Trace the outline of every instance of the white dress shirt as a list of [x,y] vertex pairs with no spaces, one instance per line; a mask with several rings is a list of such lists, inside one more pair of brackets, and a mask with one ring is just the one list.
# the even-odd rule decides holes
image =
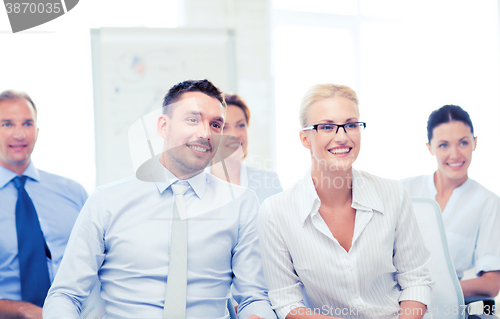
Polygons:
[[[462,279],[464,271],[474,267],[476,273],[500,270],[500,198],[496,195],[469,177],[462,185],[454,189],[442,214],[449,247],[458,277]],[[407,189],[410,196],[426,197],[436,200],[437,192],[434,182],[434,173],[432,174],[407,178],[401,181]]]
[[[171,223],[174,201],[170,185],[177,180],[157,161],[151,176],[152,182],[145,182],[134,177],[99,188],[87,201],[75,225],[58,273],[52,286],[44,306],[44,319],[77,318],[82,301],[86,298],[98,277],[102,285],[101,295],[105,302],[106,313],[104,318],[162,318],[168,273]],[[191,187],[184,196],[189,217],[188,222],[187,318],[228,318],[226,303],[232,282],[234,298],[239,302],[239,318],[246,318],[253,313],[266,318],[275,318],[267,297],[258,243],[256,219],[259,204],[254,193],[240,187],[233,187],[235,198],[229,192],[228,184],[203,172],[187,180]]]
[[285,318],[294,308],[307,306],[320,314],[348,318],[396,318],[400,301],[413,300],[426,304],[430,303],[431,281],[426,265],[431,257],[422,240],[409,198],[402,185],[396,181],[380,178],[364,172],[353,170],[352,207],[356,209],[355,223],[351,249],[347,252],[333,236],[318,210],[321,204],[309,172],[289,189],[264,201],[259,215],[259,233],[266,279],[269,289],[269,297],[275,310],[280,318]]

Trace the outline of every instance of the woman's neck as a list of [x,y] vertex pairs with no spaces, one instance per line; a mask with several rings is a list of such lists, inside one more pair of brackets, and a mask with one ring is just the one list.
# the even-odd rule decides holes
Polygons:
[[240,181],[241,161],[235,160],[226,159],[224,162],[226,170],[225,172],[222,161],[211,166],[211,173],[218,178],[240,186]]
[[461,185],[467,180],[468,176],[466,174],[463,178],[457,179],[451,179],[447,177],[442,173],[438,169],[434,175],[434,182],[437,192],[436,198],[435,199],[438,203],[443,213],[445,209],[447,204],[447,203],[451,196],[453,192],[453,190]]
[[457,179],[452,179],[445,176],[439,169],[435,172],[434,177],[434,183],[438,194],[444,193],[451,192],[456,188],[460,186],[468,179],[468,175],[467,174],[461,178]]
[[344,207],[346,204],[351,205],[352,201],[352,167],[346,170],[342,169],[334,171],[322,168],[313,168],[311,172],[314,185],[322,204],[331,207]]

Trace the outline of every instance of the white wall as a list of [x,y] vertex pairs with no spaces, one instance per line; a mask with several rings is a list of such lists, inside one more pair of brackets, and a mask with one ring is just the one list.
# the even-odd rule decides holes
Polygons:
[[184,0],[184,11],[185,15],[182,22],[182,26],[191,27],[214,28],[226,28],[235,30],[236,41],[235,45],[236,67],[236,85],[237,91],[247,102],[251,111],[251,120],[249,134],[249,155],[247,159],[249,165],[274,169],[276,164],[275,137],[274,84],[271,74],[270,15],[270,0],[213,0],[209,1],[203,0]]
[[[32,158],[39,168],[72,178],[83,184],[88,191],[92,192],[95,186],[95,162],[92,87],[90,49],[90,28],[147,26],[154,27],[173,27],[178,26],[212,28],[231,28],[236,30],[236,40],[237,92],[246,99],[252,110],[252,119],[249,139],[250,155],[247,162],[254,165],[274,168],[275,161],[265,161],[275,158],[273,81],[270,75],[270,38],[269,27],[270,5],[268,0],[229,0],[141,1],[140,5],[135,1],[111,0],[83,0],[71,11],[62,17],[31,30],[12,35],[5,10],[0,10],[0,41],[2,48],[0,52],[0,90],[13,89],[24,91],[31,95],[39,109],[39,119],[40,135]],[[269,142],[258,143],[265,140]]]
[[[276,1],[279,5],[274,16],[274,40],[276,88],[278,172],[285,185],[289,185],[301,177],[310,164],[308,152],[300,145],[298,137],[298,111],[300,99],[311,85],[326,82],[350,85],[359,94],[361,119],[367,122],[367,128],[363,135],[362,150],[354,167],[382,176],[397,179],[418,174],[429,174],[436,169],[435,159],[429,155],[426,146],[426,120],[431,111],[447,104],[458,104],[470,113],[479,140],[469,172],[470,176],[500,195],[500,171],[497,167],[500,150],[497,146],[500,135],[500,126],[495,123],[500,117],[500,88],[498,7],[496,0],[478,2],[441,0],[412,2],[387,0],[383,1],[359,1],[354,8],[341,8],[347,14],[299,12],[285,1]],[[312,3],[327,3],[321,0],[316,0]]]
[[174,27],[178,24],[178,0],[166,1],[144,0],[138,6],[136,1],[110,0],[86,0],[79,2],[77,6],[62,17],[35,28],[20,33],[12,34],[6,11],[0,8],[0,90],[13,89],[27,92],[31,96],[38,108],[38,124],[40,131],[32,158],[38,168],[71,178],[79,182],[91,193],[95,187],[95,159],[90,38],[90,28],[109,26],[133,27],[137,26]]
[[[373,1],[355,1],[356,6],[339,9],[338,2],[312,1],[308,7],[311,12],[327,3],[334,3],[322,13],[284,10],[289,2],[276,1],[276,10],[272,12],[270,0],[226,0],[144,1],[140,7],[134,1],[88,0],[82,2],[65,16],[20,34],[11,34],[5,11],[0,10],[0,53],[0,89],[12,88],[28,92],[39,106],[40,136],[32,157],[38,167],[76,179],[92,192],[95,176],[91,71],[89,28],[103,26],[180,26],[234,28],[236,32],[237,91],[247,99],[253,112],[250,134],[250,164],[277,169],[286,187],[299,178],[308,167],[308,153],[298,143],[298,104],[306,89],[317,82],[333,82],[351,85],[360,95],[362,118],[369,123],[363,139],[363,150],[355,166],[383,176],[395,178],[431,172],[436,166],[425,147],[425,122],[430,111],[447,103],[459,104],[471,113],[478,136],[478,145],[470,171],[470,176],[499,194],[500,188],[496,180],[500,177],[495,165],[500,153],[496,144],[500,134],[499,82],[498,15],[497,0],[487,0],[479,2],[442,0],[436,1],[420,1],[412,6],[407,2],[384,0],[373,6]],[[271,140],[271,147],[265,146],[264,139]],[[275,103],[278,116],[275,121]]]

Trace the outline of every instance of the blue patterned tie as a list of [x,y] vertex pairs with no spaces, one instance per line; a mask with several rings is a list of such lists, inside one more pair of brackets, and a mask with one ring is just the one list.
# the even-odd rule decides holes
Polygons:
[[22,300],[32,303],[42,307],[50,285],[46,256],[50,256],[39,222],[37,213],[31,199],[24,188],[27,176],[18,176],[12,180],[18,190],[18,199],[16,205],[16,224],[18,247],[18,252],[20,271]]

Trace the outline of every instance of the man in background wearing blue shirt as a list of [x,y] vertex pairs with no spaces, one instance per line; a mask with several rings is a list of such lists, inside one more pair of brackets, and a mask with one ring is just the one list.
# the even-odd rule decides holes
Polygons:
[[30,159],[38,135],[36,106],[26,93],[11,91],[5,91],[0,94],[0,304],[0,318],[42,318],[42,305],[52,280],[58,268],[73,225],[79,212],[87,198],[87,194],[81,185],[69,179],[37,169]]
[[[268,299],[263,274],[256,227],[259,200],[252,191],[225,182],[204,171],[216,152],[222,132],[226,105],[222,93],[208,80],[181,82],[170,89],[163,102],[163,114],[158,114],[157,131],[164,140],[163,152],[142,165],[136,176],[101,187],[90,197],[77,220],[68,244],[68,248],[56,278],[49,292],[43,311],[44,319],[78,318],[82,304],[89,294],[97,279],[101,281],[101,296],[105,301],[106,318],[213,318],[227,318],[226,306],[230,291],[238,304],[239,319],[276,318]],[[178,266],[181,260],[188,262]]]

